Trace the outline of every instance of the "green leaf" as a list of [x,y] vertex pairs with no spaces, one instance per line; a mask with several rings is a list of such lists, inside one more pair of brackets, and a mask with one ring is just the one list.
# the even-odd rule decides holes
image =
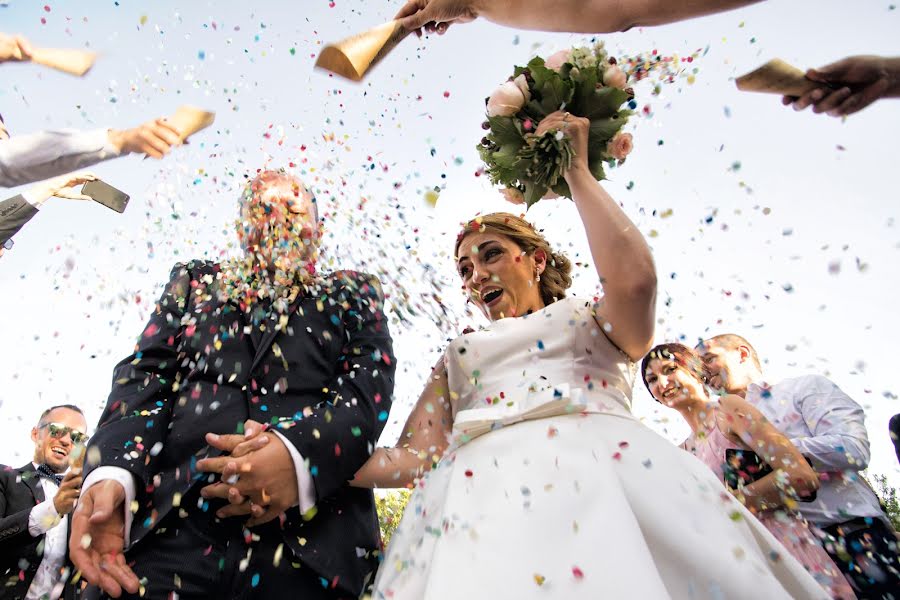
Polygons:
[[587,114],[591,106],[590,102],[597,90],[598,77],[596,69],[586,69],[580,71],[580,75],[575,85],[571,106],[568,111],[576,115],[583,116]]
[[526,204],[529,208],[543,197],[547,193],[548,189],[546,186],[536,184],[530,181],[526,181],[524,184],[525,188],[524,197]]
[[535,87],[540,98],[541,108],[544,110],[545,114],[549,114],[569,105],[572,100],[573,86],[571,81],[566,81],[555,72],[548,69],[544,69],[554,75],[544,80],[540,85],[535,78]]
[[609,118],[615,116],[623,103],[627,102],[629,95],[623,90],[617,88],[605,87],[595,91],[585,102],[585,109],[583,113],[577,113],[592,120],[604,118]]
[[493,161],[499,166],[504,169],[512,169],[518,159],[518,152],[523,144],[521,140],[517,143],[512,143],[501,146],[500,150],[493,152],[492,157]]
[[506,117],[497,116],[488,118],[493,139],[498,145],[503,146],[508,144],[517,143],[521,146],[523,142],[523,137],[522,132],[517,128],[516,120],[512,117]]
[[604,162],[606,161],[602,155],[595,157],[591,154],[589,162],[589,170],[596,180],[600,181],[605,179]]
[[592,121],[589,129],[588,148],[592,151],[599,146],[605,149],[606,144],[622,127],[626,123],[627,117],[617,117],[610,119],[600,119]]

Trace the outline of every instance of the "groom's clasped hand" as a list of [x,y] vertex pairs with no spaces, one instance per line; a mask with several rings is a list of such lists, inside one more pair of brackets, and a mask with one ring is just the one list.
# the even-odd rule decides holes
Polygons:
[[201,495],[208,499],[216,498],[226,500],[229,504],[219,509],[216,514],[221,518],[250,515],[247,525],[251,527],[271,521],[299,502],[299,493],[297,477],[289,451],[282,440],[262,424],[248,419],[243,425],[244,433],[221,435],[208,432],[206,439],[210,446],[224,454],[197,461],[197,470],[220,476],[213,482],[202,488]]

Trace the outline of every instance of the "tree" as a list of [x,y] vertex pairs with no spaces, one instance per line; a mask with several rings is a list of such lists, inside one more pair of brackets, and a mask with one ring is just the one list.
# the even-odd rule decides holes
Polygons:
[[872,475],[871,478],[874,483],[871,487],[879,498],[895,531],[900,532],[900,499],[897,489],[890,486],[885,475]]

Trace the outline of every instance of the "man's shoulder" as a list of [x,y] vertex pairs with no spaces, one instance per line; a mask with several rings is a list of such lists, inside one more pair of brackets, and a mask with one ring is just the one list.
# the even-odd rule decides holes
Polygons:
[[14,482],[18,480],[21,475],[30,471],[34,471],[34,466],[30,463],[17,468],[2,464],[0,464],[0,479],[1,479],[7,482]]
[[321,276],[323,286],[336,292],[352,293],[356,295],[369,295],[381,297],[383,293],[379,279],[375,275],[355,270],[338,270]]
[[799,392],[806,392],[829,391],[837,387],[836,384],[826,377],[820,374],[811,373],[791,377],[780,380],[773,387],[774,389],[791,390]]
[[221,269],[221,265],[213,261],[201,259],[193,259],[186,262],[177,262],[171,269],[172,277],[180,276],[186,273],[190,274],[193,279],[197,279],[205,275],[211,275],[215,276]]

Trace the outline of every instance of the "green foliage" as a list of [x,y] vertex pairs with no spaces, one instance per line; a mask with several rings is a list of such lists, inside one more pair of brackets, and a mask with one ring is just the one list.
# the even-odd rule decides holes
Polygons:
[[872,475],[866,479],[879,498],[895,531],[900,532],[900,494],[896,488],[892,488],[889,484],[885,475]]
[[632,96],[623,90],[602,85],[604,70],[610,66],[601,44],[572,50],[572,61],[563,65],[559,72],[546,67],[543,57],[534,57],[527,65],[514,67],[513,77],[524,76],[527,81],[531,97],[516,115],[509,117],[489,117],[485,126],[488,131],[477,148],[486,167],[485,172],[492,183],[522,191],[529,207],[550,190],[559,195],[569,197],[571,193],[561,173],[571,165],[573,153],[569,138],[556,139],[555,132],[550,132],[539,138],[533,134],[540,121],[548,115],[559,110],[566,110],[576,116],[587,117],[591,122],[588,144],[588,165],[593,176],[600,180],[605,179],[605,167],[617,164],[606,152],[607,144],[622,128],[632,113],[623,106]]
[[411,492],[405,489],[389,490],[388,491],[380,490],[375,492],[376,506],[381,534],[384,546],[387,546],[402,517],[405,508],[410,498]]

